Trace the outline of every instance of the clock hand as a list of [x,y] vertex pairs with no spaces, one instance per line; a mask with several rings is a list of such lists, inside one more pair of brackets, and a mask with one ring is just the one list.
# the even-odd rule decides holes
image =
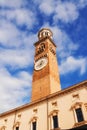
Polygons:
[[38,67],[42,66],[43,62],[43,60],[36,66]]
[[43,59],[40,64],[41,66],[43,63]]

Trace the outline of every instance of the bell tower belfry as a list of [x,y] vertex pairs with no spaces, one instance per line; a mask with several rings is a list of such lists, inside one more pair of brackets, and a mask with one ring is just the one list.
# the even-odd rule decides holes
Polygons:
[[56,55],[56,46],[52,39],[53,34],[50,29],[46,28],[44,28],[40,30],[38,34],[38,38],[39,40],[33,45],[35,45],[35,49],[34,64],[33,78],[32,83],[32,99],[30,100],[34,101],[40,99],[49,95],[56,92],[61,90],[60,79],[58,69],[58,67]]

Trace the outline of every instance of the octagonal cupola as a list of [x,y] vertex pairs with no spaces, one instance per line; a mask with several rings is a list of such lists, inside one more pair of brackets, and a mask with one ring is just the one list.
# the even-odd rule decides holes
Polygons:
[[38,34],[38,36],[39,40],[40,40],[46,37],[50,37],[52,39],[53,34],[51,30],[47,28],[44,28],[40,30]]

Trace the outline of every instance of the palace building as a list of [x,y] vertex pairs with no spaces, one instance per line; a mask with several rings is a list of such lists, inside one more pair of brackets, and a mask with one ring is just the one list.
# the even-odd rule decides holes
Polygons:
[[52,39],[53,35],[53,34],[50,29],[46,28],[44,28],[39,31],[38,36],[38,41],[34,44],[35,48],[34,65],[34,67],[32,79],[32,93],[31,102],[29,103],[13,109],[9,111],[0,114],[0,130],[77,130],[82,129],[82,130],[86,129],[87,130],[87,80],[72,86],[65,89],[61,89],[60,77],[59,74],[57,61],[56,52],[56,45]]

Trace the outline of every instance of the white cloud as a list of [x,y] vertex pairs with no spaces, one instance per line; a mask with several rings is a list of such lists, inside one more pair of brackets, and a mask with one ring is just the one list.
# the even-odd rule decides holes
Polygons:
[[85,0],[81,0],[77,1],[79,0],[73,1],[72,0],[68,1],[54,0],[47,1],[45,0],[40,1],[42,0],[34,0],[34,3],[37,4],[41,12],[48,16],[51,16],[49,15],[53,14],[52,17],[55,25],[59,20],[60,20],[64,22],[65,23],[70,23],[76,20],[79,16],[79,9],[81,9],[85,7],[86,5],[87,7],[87,1]]
[[[10,67],[14,69],[19,68],[23,68],[28,66],[32,64],[33,60],[32,62],[32,55],[33,57],[32,50],[26,50],[28,49],[22,50],[23,49],[19,50],[20,49],[16,50],[8,50],[10,49],[6,50],[4,50],[4,49],[0,51],[0,65],[3,66],[9,65]],[[29,55],[31,52],[31,57],[29,57]]]
[[87,64],[86,60],[87,60],[86,58],[79,58],[77,59],[72,56],[69,56],[66,60],[62,61],[62,62],[59,67],[60,73],[63,74],[69,73],[72,72],[76,72],[74,71],[79,70],[80,71],[80,75],[84,74],[86,70],[87,65],[86,67]]
[[47,0],[43,0],[40,2],[39,0],[37,1],[38,0],[33,1],[37,4],[38,4],[39,8],[41,12],[48,16],[49,15],[53,14],[53,17],[52,15],[54,23],[58,22],[60,20],[66,23],[72,22],[73,21],[77,19],[79,15],[79,11],[77,6],[74,2],[70,1],[63,2],[60,0],[56,0],[58,1],[54,0],[46,1]]
[[29,30],[27,30],[23,31],[18,28],[17,27],[16,25],[10,22],[5,19],[3,20],[2,18],[0,21],[0,44],[6,47],[16,47],[17,48],[23,46],[27,46],[28,44],[29,47],[33,45],[32,44],[36,41],[34,40],[37,39],[37,35],[36,35],[33,33],[29,32]]
[[[31,66],[31,65],[33,62],[33,53],[34,55],[33,48],[33,43],[34,43],[37,36],[33,33],[28,31],[34,26],[32,25],[36,24],[35,13],[32,12],[32,11],[25,9],[15,9],[10,10],[8,9],[7,11],[3,9],[2,11],[1,9],[0,15],[2,19],[0,19],[0,45],[4,46],[4,48],[0,48],[0,81],[1,79],[0,86],[0,96],[1,94],[0,101],[0,112],[2,112],[12,108],[16,107],[25,103],[26,103],[26,100],[30,100],[31,90],[31,76],[28,72],[20,70],[22,69],[20,68],[25,68]],[[26,25],[28,29],[29,30],[24,31],[20,30],[16,25],[21,26]],[[7,1],[2,1],[1,5],[8,7],[13,7],[11,4],[9,5],[5,3]],[[12,71],[17,69],[19,71],[15,72],[15,75],[13,75]],[[7,70],[6,68],[8,65],[9,69]],[[15,21],[16,23],[16,24],[13,22],[11,21]],[[11,74],[9,71],[10,68]],[[9,3],[11,2],[10,0]],[[16,7],[18,6],[13,6]],[[30,70],[29,71],[30,73]]]
[[10,8],[17,7],[15,8],[19,7],[22,7],[24,3],[23,4],[23,0],[12,0],[14,1],[10,0],[0,0],[0,6],[5,7],[12,7]]
[[[15,69],[16,68],[21,68],[26,67],[32,64],[33,63],[34,47],[33,45],[35,41],[36,38],[37,40],[37,35],[36,35],[32,33],[27,34],[27,32],[22,32],[16,28],[13,24],[8,22],[6,24],[6,21],[3,21],[0,27],[1,28],[0,33],[0,44],[6,47],[4,48],[6,49],[0,49],[0,66],[4,66],[9,65],[10,67]],[[32,56],[29,56],[30,55]]]
[[11,9],[5,10],[4,9],[0,11],[0,16],[5,18],[6,19],[10,21],[14,21],[18,26],[23,26],[24,25],[29,29],[30,29],[37,23],[37,19],[35,14],[36,13],[28,9],[24,8],[17,8],[19,9],[15,9],[9,10]]
[[60,20],[66,23],[71,22],[77,19],[79,14],[77,8],[75,4],[68,2],[63,2],[65,3],[59,2],[61,3],[58,3],[57,7],[55,9],[55,14],[53,18],[54,19],[54,23],[59,20]]
[[53,0],[47,1],[43,1],[45,0],[41,1],[40,6],[39,4],[39,8],[41,11],[42,12],[47,15],[49,15],[53,13],[54,11],[54,6],[55,2]]
[[77,7],[80,9],[85,7],[86,5],[87,7],[87,1],[85,0],[79,0],[79,3],[77,0]]
[[16,107],[20,105],[24,104],[24,98],[27,97],[28,97],[28,101],[29,99],[31,88],[31,75],[27,72],[23,71],[16,74],[16,76],[12,76],[5,68],[1,68],[3,69],[0,69],[0,112]]
[[[20,34],[19,30],[11,23],[6,21],[7,20],[1,20],[0,23],[0,44],[2,44],[8,46],[21,46],[18,44],[20,44],[19,40],[21,35]],[[17,41],[17,42],[16,43],[16,41]]]

